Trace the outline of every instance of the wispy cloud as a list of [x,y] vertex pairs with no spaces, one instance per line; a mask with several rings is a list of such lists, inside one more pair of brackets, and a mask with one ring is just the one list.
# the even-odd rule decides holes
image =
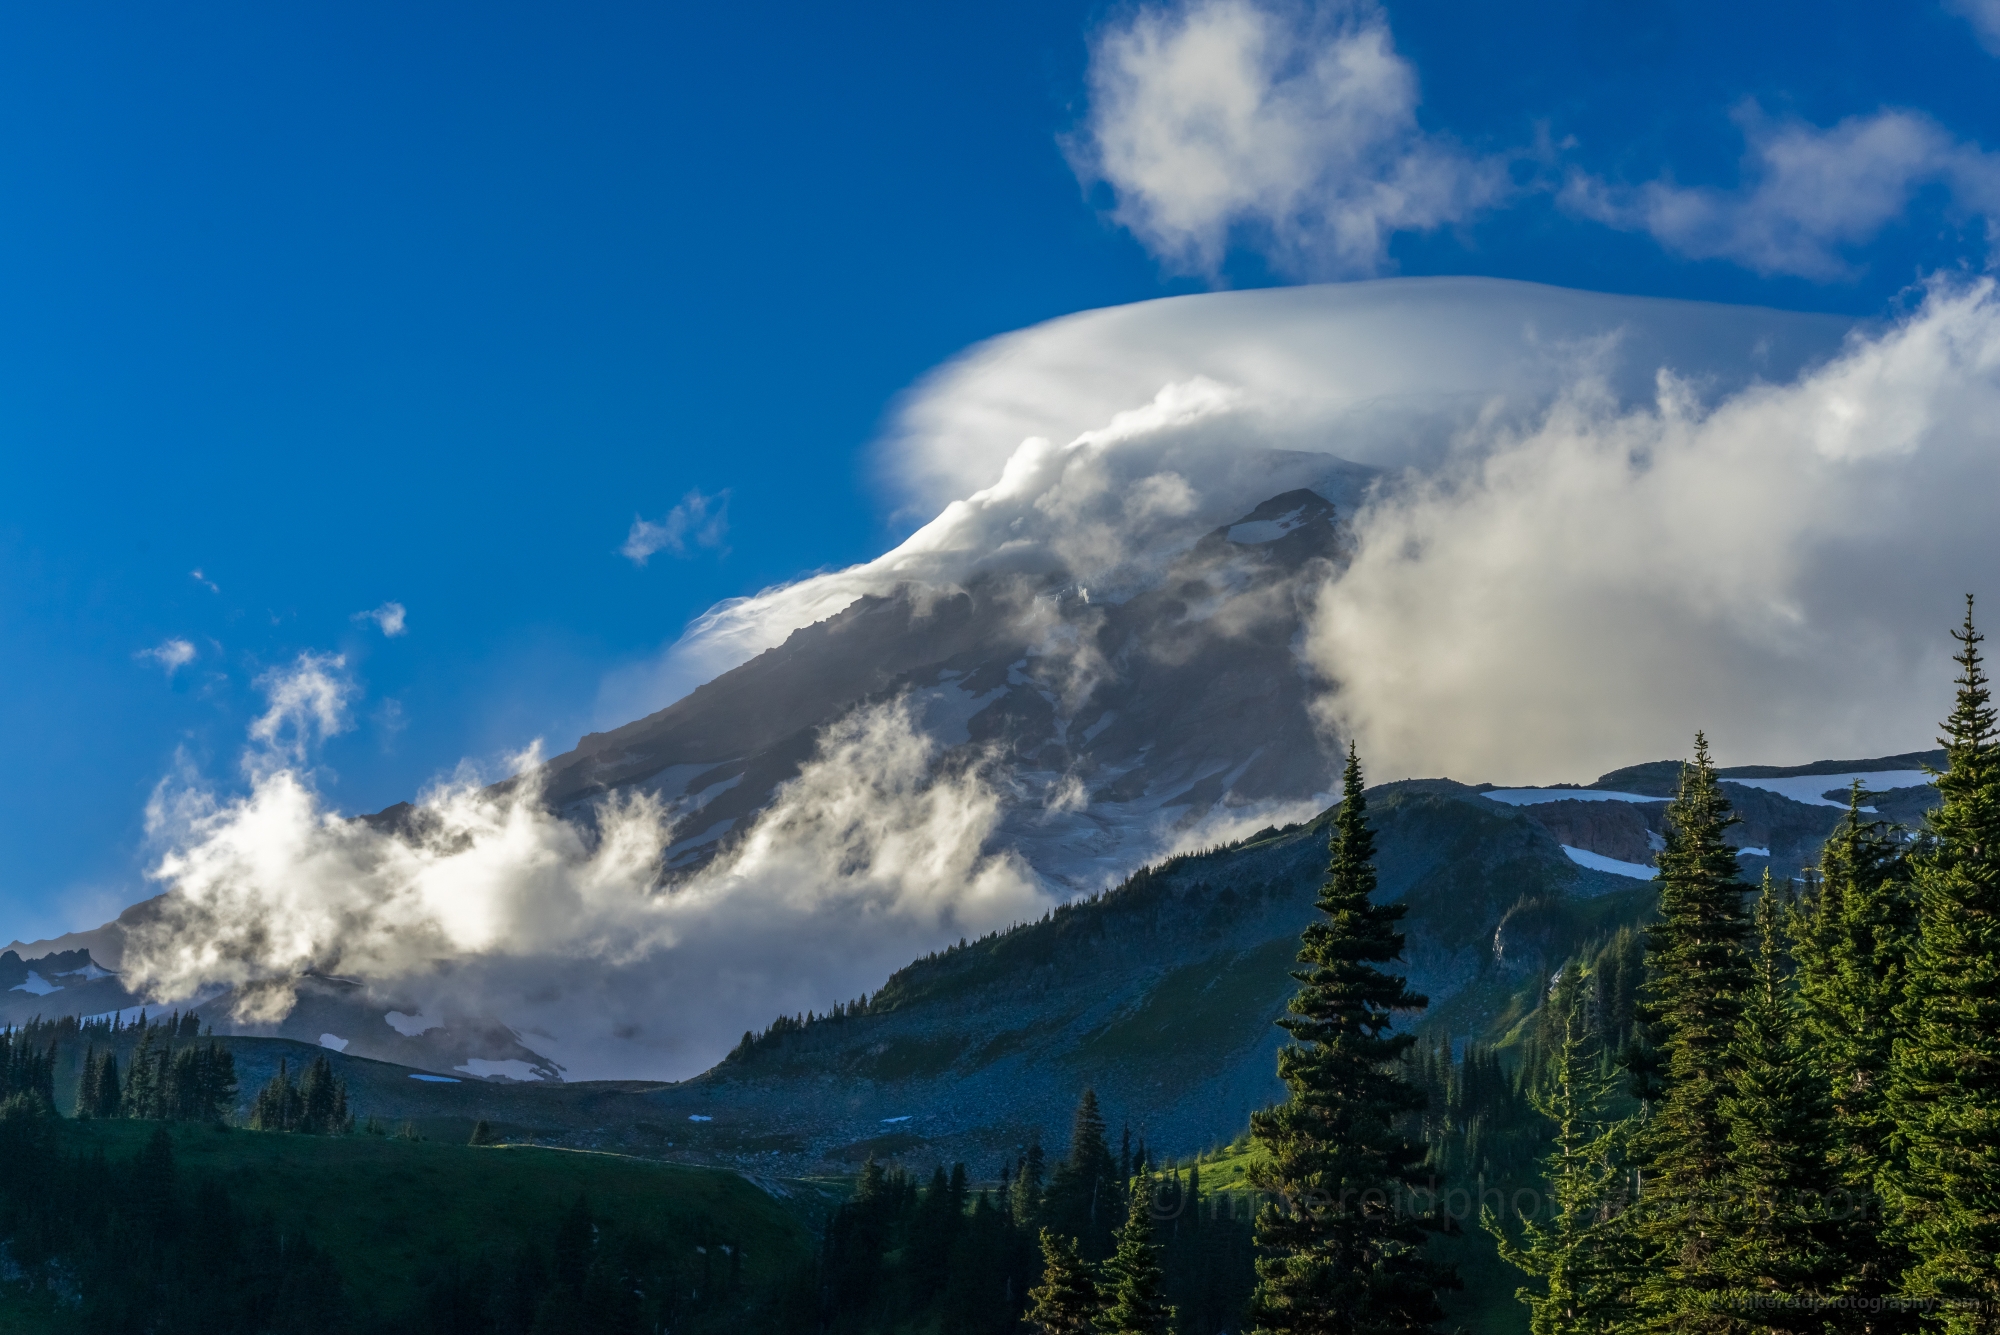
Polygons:
[[1418,126],[1416,72],[1395,49],[1384,10],[1366,0],[1305,4],[1243,0],[1188,0],[1180,4],[1142,7],[1098,33],[1088,69],[1089,111],[1080,134],[1067,145],[1080,177],[1109,184],[1116,198],[1113,215],[1169,268],[1215,277],[1234,241],[1259,249],[1279,270],[1303,277],[1349,277],[1382,271],[1393,233],[1436,228],[1468,218],[1510,192],[1504,162],[1472,155]]
[[1972,26],[1982,46],[1994,55],[2000,55],[2000,0],[1946,0],[1945,9],[1966,18]]
[[348,706],[357,690],[343,656],[305,652],[291,666],[263,673],[256,681],[267,697],[267,710],[250,724],[249,737],[264,748],[264,755],[253,754],[247,762],[254,771],[280,764],[303,764],[317,743],[351,728]]
[[203,569],[197,568],[190,572],[190,577],[213,593],[220,593],[219,585],[204,575]]
[[151,661],[161,667],[170,679],[182,667],[194,661],[197,656],[197,649],[189,640],[171,636],[156,646],[136,652],[135,658],[144,661]]
[[400,602],[388,601],[373,609],[355,613],[351,619],[356,622],[373,621],[385,637],[394,638],[406,634],[406,608]]
[[1843,251],[1868,242],[1906,213],[1917,190],[1942,185],[1960,216],[1985,218],[1990,238],[2000,215],[2000,156],[1956,138],[1922,112],[1896,109],[1847,118],[1826,129],[1798,120],[1773,120],[1754,104],[1744,104],[1735,115],[1745,134],[1744,184],[1733,190],[1678,185],[1666,178],[1635,186],[1614,184],[1580,171],[1571,174],[1558,199],[1572,213],[1621,229],[1648,232],[1669,250],[1692,259],[1727,259],[1765,275],[1784,274],[1825,281],[1848,277],[1856,271]]
[[652,555],[667,550],[677,556],[687,556],[690,546],[708,549],[722,549],[728,527],[728,490],[710,496],[694,489],[657,524],[636,515],[620,553],[638,566],[645,566]]

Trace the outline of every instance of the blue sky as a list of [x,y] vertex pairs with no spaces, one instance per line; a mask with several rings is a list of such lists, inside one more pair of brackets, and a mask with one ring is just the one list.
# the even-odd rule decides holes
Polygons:
[[[390,6],[22,7],[0,30],[0,549],[0,903],[20,937],[95,922],[144,892],[146,795],[179,764],[228,784],[263,674],[308,652],[344,654],[366,694],[323,756],[328,795],[350,811],[398,801],[465,756],[490,764],[539,735],[561,750],[598,718],[605,677],[649,658],[714,601],[876,554],[912,526],[870,446],[901,390],[976,340],[1069,312],[1214,287],[1452,272],[1873,317],[1898,309],[1924,274],[1988,266],[1987,217],[2000,215],[2000,10],[1993,5],[1450,4],[1201,6]],[[1263,110],[1237,123],[1206,121],[1209,97],[1251,96]],[[1339,84],[1327,53],[1356,54],[1364,85]],[[1218,153],[1230,177],[1204,196],[1190,184]]]

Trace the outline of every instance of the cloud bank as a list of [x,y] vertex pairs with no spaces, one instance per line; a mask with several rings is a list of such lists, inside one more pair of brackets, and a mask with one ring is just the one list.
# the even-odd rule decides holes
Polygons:
[[[338,815],[315,789],[305,752],[316,738],[345,726],[345,694],[337,659],[309,656],[265,681],[271,708],[252,730],[249,792],[226,799],[186,780],[163,784],[149,807],[149,831],[168,848],[151,874],[170,894],[159,919],[127,934],[122,964],[130,985],[162,999],[183,999],[224,983],[236,988],[243,1020],[280,1019],[292,1002],[284,981],[309,971],[362,976],[385,997],[414,1002],[425,1014],[497,1015],[577,1078],[690,1076],[717,1061],[744,1029],[764,1026],[776,1012],[815,1007],[877,987],[890,971],[941,942],[1039,915],[1050,903],[1032,874],[1011,854],[986,848],[1000,805],[976,764],[945,766],[899,700],[856,713],[826,731],[816,755],[744,842],[695,878],[668,882],[660,872],[671,826],[659,804],[645,793],[609,803],[587,829],[556,818],[530,783],[493,792],[468,768],[424,794],[408,820],[393,830]],[[528,754],[511,766],[532,775],[537,757]]]
[[1388,238],[1397,231],[1430,229],[1464,220],[1505,197],[1511,191],[1504,161],[1474,156],[1418,126],[1416,72],[1396,51],[1384,11],[1374,3],[1261,4],[1246,0],[1195,0],[1178,6],[1142,6],[1100,32],[1092,46],[1087,120],[1067,147],[1080,178],[1108,183],[1117,199],[1112,215],[1170,268],[1215,278],[1232,240],[1246,241],[1289,276],[1315,278],[1373,275],[1386,267]]
[[1710,403],[1664,367],[1654,403],[1624,409],[1587,378],[1575,384],[1533,426],[1469,435],[1458,458],[1383,500],[1360,520],[1354,566],[1324,591],[1308,654],[1340,687],[1322,702],[1329,717],[1377,760],[1375,773],[1440,773],[1505,782],[1587,779],[1618,762],[1685,754],[1692,729],[1705,726],[1728,761],[1779,763],[1896,752],[1927,745],[1950,700],[1949,627],[1964,593],[2000,590],[2000,537],[1990,520],[1991,497],[2000,493],[2000,301],[1988,281],[1937,284],[1910,316],[1872,335],[1855,335],[1836,358],[1789,383],[1755,385]]

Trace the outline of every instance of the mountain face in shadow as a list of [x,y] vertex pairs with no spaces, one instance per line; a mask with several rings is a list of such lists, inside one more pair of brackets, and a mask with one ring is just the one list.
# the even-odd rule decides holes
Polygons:
[[[588,823],[594,805],[619,789],[647,790],[667,802],[678,820],[668,870],[698,868],[740,836],[813,752],[822,729],[854,708],[906,695],[921,730],[951,756],[977,753],[1008,795],[1008,815],[996,842],[1015,849],[1044,877],[1073,891],[1102,888],[1201,822],[1312,798],[1331,789],[1338,747],[1311,716],[1314,685],[1295,652],[1311,591],[1345,561],[1341,509],[1317,490],[1295,489],[1270,497],[1231,524],[1192,536],[1147,586],[1108,594],[1078,582],[1066,570],[980,575],[962,588],[905,587],[858,601],[646,718],[584,739],[542,769],[546,799],[566,815]],[[1346,464],[1326,490],[1357,495],[1368,471]]]

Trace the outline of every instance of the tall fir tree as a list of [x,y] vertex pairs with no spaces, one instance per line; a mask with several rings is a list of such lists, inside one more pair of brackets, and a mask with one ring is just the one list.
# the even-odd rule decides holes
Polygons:
[[1729,1282],[1719,1262],[1734,1174],[1724,1101],[1732,1091],[1732,1047],[1752,983],[1743,898],[1736,853],[1723,836],[1737,820],[1721,790],[1704,735],[1697,732],[1695,759],[1683,767],[1677,796],[1667,805],[1665,849],[1657,856],[1661,916],[1648,932],[1644,1023],[1657,1049],[1654,1098],[1632,1147],[1639,1185],[1629,1220],[1641,1259],[1632,1321],[1641,1330],[1686,1332],[1727,1331],[1735,1319],[1716,1305]]
[[1060,1233],[1077,1239],[1086,1258],[1097,1262],[1110,1254],[1114,1233],[1125,1212],[1124,1183],[1106,1137],[1106,1126],[1094,1089],[1083,1090],[1074,1115],[1069,1156],[1054,1170],[1043,1202],[1043,1217]]
[[1564,1018],[1547,1063],[1545,1088],[1530,1093],[1530,1103],[1553,1127],[1552,1145],[1543,1165],[1551,1216],[1546,1223],[1522,1220],[1523,1240],[1516,1242],[1490,1207],[1482,1212],[1481,1224],[1495,1237],[1501,1259],[1541,1281],[1539,1289],[1522,1287],[1515,1296],[1530,1310],[1530,1335],[1589,1335],[1609,1329],[1631,1280],[1618,1223],[1623,1172],[1622,1150],[1631,1122],[1607,1115],[1618,1084],[1616,1074],[1606,1069],[1587,1008],[1596,991],[1586,967],[1565,983],[1555,1000]]
[[1040,1283],[1028,1292],[1029,1306],[1025,1320],[1042,1335],[1087,1335],[1095,1331],[1101,1305],[1096,1277],[1092,1267],[1080,1254],[1076,1241],[1044,1228],[1040,1235],[1043,1263]]
[[1038,1227],[1042,1212],[1046,1162],[1038,1131],[1018,1162],[1009,1200],[1010,1212],[1017,1227],[1028,1230]]
[[1834,1203],[1844,1222],[1839,1248],[1847,1267],[1839,1287],[1862,1326],[1875,1329],[1901,1324],[1879,1301],[1895,1292],[1908,1261],[1884,1231],[1877,1184],[1889,1165],[1892,1126],[1888,1098],[1898,1010],[1918,924],[1904,837],[1862,810],[1868,796],[1857,781],[1850,793],[1849,809],[1825,844],[1805,895],[1789,918],[1803,1049],[1826,1089],[1830,1105],[1828,1131],[1834,1178]]
[[1164,1279],[1150,1215],[1154,1203],[1145,1183],[1132,1192],[1126,1219],[1118,1232],[1114,1254],[1104,1265],[1101,1288],[1104,1308],[1096,1323],[1100,1335],[1168,1335],[1176,1320],[1176,1310],[1163,1296]]
[[1811,1061],[1790,983],[1778,893],[1767,871],[1754,921],[1758,947],[1753,986],[1732,1049],[1733,1088],[1720,1105],[1728,1128],[1735,1185],[1732,1238],[1717,1260],[1733,1296],[1727,1304],[1745,1329],[1809,1332],[1827,1329],[1834,1308],[1830,1303],[1850,1270],[1842,1248],[1846,1213],[1833,1199],[1838,1180],[1832,1155],[1831,1104],[1827,1086]]
[[1350,745],[1332,839],[1332,859],[1316,905],[1320,915],[1303,932],[1297,990],[1280,1024],[1293,1040],[1279,1051],[1278,1072],[1290,1092],[1287,1102],[1252,1116],[1252,1135],[1262,1161],[1253,1184],[1278,1197],[1262,1207],[1255,1226],[1260,1255],[1252,1311],[1256,1331],[1369,1335],[1428,1331],[1443,1317],[1437,1291],[1458,1284],[1452,1271],[1425,1256],[1424,1245],[1435,1225],[1408,1209],[1426,1154],[1398,1126],[1425,1105],[1424,1093],[1396,1073],[1396,1063],[1415,1039],[1392,1031],[1395,1013],[1420,1011],[1427,1000],[1406,988],[1404,979],[1375,967],[1400,960],[1405,939],[1396,929],[1406,906],[1375,904],[1374,851],[1358,755]]
[[1919,909],[1919,941],[1910,959],[1889,1097],[1895,1137],[1885,1179],[1896,1235],[1912,1256],[1903,1284],[1907,1295],[1940,1303],[1935,1320],[1948,1332],[2000,1330],[2000,740],[1969,596],[1963,628],[1953,633],[1959,644],[1956,706],[1944,726],[1948,769],[1935,780],[1942,801],[1930,818],[1928,847],[1915,859],[1914,877]]

